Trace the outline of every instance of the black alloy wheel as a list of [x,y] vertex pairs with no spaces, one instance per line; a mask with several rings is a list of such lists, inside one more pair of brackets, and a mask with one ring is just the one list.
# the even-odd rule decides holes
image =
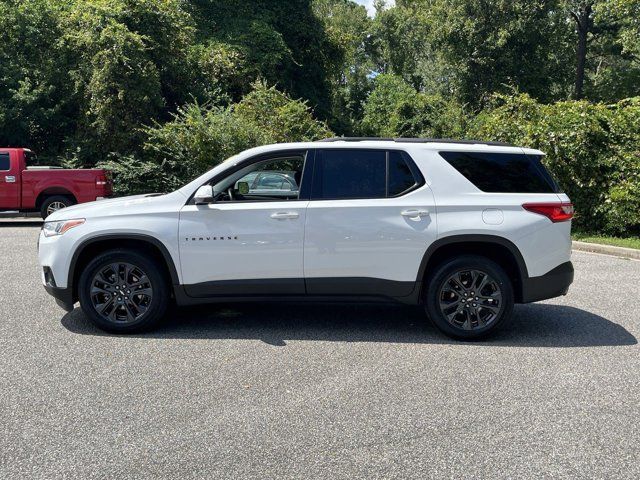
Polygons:
[[444,261],[427,276],[423,290],[423,299],[427,315],[437,328],[450,337],[462,340],[473,340],[485,337],[509,321],[513,310],[514,298],[512,282],[502,267],[490,259],[477,255],[462,255]]
[[128,250],[112,250],[97,255],[82,271],[78,285],[79,297],[82,309],[92,322],[101,329],[117,333],[127,333],[147,330],[157,325],[162,319],[168,306],[170,293],[169,280],[162,265],[159,265],[155,259],[140,252]]

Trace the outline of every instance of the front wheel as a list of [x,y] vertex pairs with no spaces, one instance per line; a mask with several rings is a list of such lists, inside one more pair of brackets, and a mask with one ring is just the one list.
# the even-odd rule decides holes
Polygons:
[[428,278],[425,286],[424,301],[427,314],[436,327],[449,336],[461,340],[471,340],[485,337],[506,323],[511,317],[514,301],[513,289],[510,279],[502,268],[494,262],[484,257],[472,255],[465,255],[448,260],[441,265]]
[[148,330],[157,325],[164,316],[168,303],[169,291],[168,282],[160,266],[150,257],[134,251],[112,250],[99,255],[90,262],[83,271],[79,280],[79,299],[83,311],[95,325],[104,330],[116,333],[129,333]]

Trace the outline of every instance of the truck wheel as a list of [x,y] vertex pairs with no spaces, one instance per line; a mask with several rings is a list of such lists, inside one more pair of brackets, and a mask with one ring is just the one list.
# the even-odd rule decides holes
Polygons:
[[54,212],[63,208],[69,207],[75,203],[70,197],[61,195],[54,195],[56,196],[47,197],[42,204],[41,209],[41,215],[44,220],[48,216]]
[[510,320],[514,302],[513,288],[509,277],[499,265],[485,257],[472,255],[463,255],[447,261],[438,267],[427,279],[424,294],[424,301],[427,314],[436,327],[452,338],[463,340],[473,340],[485,337]]
[[78,290],[81,308],[91,321],[102,330],[115,333],[130,333],[148,330],[157,325],[163,317],[167,308],[169,295],[168,281],[161,267],[152,259],[140,252],[124,250],[111,250],[98,255],[84,268],[79,279]]

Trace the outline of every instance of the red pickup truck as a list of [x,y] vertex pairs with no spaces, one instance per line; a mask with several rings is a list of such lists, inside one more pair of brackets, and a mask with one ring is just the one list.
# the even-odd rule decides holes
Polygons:
[[47,167],[39,166],[35,154],[27,148],[0,148],[0,211],[19,211],[24,212],[39,211],[44,219],[54,211],[74,204],[98,200],[110,196],[112,192],[112,184],[111,177],[108,171],[101,169],[63,169],[59,167]]

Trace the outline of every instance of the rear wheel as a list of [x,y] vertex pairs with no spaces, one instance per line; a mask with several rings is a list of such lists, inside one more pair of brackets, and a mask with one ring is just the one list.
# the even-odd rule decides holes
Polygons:
[[114,250],[100,254],[86,266],[79,279],[79,297],[82,309],[93,323],[104,330],[117,333],[131,333],[150,329],[157,325],[163,317],[167,308],[169,293],[168,283],[162,269],[150,258],[138,252],[121,250]]
[[70,206],[75,203],[70,197],[62,195],[54,195],[56,196],[47,197],[44,201],[41,206],[40,212],[43,219],[50,215],[56,211]]
[[496,263],[484,257],[472,255],[464,255],[447,261],[438,267],[426,281],[424,302],[427,314],[436,327],[449,336],[457,339],[468,340],[483,338],[505,324],[511,317],[514,301],[512,284],[504,270]]

